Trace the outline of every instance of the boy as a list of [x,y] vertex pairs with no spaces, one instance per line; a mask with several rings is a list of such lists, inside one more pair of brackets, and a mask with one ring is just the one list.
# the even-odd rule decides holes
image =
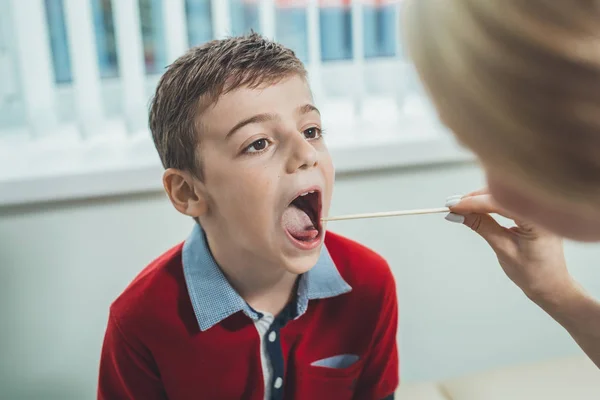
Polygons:
[[151,263],[112,305],[101,358],[98,396],[102,399],[301,399],[354,399],[377,400],[392,398],[399,381],[396,341],[397,315],[395,284],[387,264],[380,256],[354,242],[326,231],[320,219],[328,214],[334,178],[332,162],[322,138],[320,113],[313,103],[304,68],[293,52],[256,34],[211,42],[193,49],[172,64],[160,80],[150,112],[150,130],[165,170],[162,182],[174,208],[198,221],[188,239]]

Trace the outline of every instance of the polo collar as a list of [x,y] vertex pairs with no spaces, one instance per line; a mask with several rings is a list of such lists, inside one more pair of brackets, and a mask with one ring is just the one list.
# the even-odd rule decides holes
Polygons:
[[[196,224],[183,246],[182,257],[184,276],[187,288],[197,321],[201,330],[205,331],[230,316],[240,311],[255,321],[261,318],[260,314],[251,308],[230,284],[217,264],[208,246],[205,233],[199,224]],[[335,297],[353,290],[341,276],[330,255],[325,245],[323,245],[318,261],[312,269],[301,275],[297,287],[296,305],[297,309],[296,318],[302,316],[307,310],[309,300]]]

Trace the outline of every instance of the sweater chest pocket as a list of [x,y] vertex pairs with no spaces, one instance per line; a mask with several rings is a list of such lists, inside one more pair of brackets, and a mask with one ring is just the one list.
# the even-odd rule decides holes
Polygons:
[[363,367],[363,360],[358,360],[351,365],[343,368],[335,368],[317,365],[308,365],[298,366],[297,370],[294,399],[329,400],[333,399],[338,400],[351,400],[355,391],[358,380]]

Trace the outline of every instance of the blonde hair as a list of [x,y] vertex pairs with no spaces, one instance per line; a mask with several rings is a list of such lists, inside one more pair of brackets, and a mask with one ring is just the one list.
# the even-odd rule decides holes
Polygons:
[[528,184],[539,187],[546,193],[598,207],[600,199],[600,1],[590,0],[406,0],[404,24],[408,51],[443,120],[462,142],[477,153],[485,165],[506,174],[516,174]]

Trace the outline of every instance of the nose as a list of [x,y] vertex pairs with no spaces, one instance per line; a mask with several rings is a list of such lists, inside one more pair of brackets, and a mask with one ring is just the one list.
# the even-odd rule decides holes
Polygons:
[[304,138],[303,133],[297,133],[290,138],[289,145],[290,150],[286,168],[288,173],[293,173],[299,170],[308,169],[318,166],[318,152],[312,144]]

